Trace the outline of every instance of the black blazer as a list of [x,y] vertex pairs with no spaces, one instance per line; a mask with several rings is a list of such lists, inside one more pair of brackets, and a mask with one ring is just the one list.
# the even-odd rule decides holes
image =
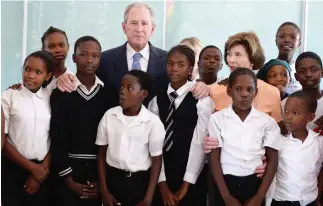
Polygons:
[[[113,98],[115,102],[115,105],[119,105],[119,91],[122,77],[129,71],[127,63],[126,46],[127,42],[121,46],[102,52],[101,57],[99,68],[97,70],[97,75],[104,83],[104,87],[106,91],[109,95],[113,95]],[[169,82],[166,71],[167,52],[155,47],[149,42],[150,54],[148,65],[147,72],[153,80],[153,85],[151,90],[147,98],[145,99],[144,104],[147,106],[154,96],[159,92],[167,88]]]

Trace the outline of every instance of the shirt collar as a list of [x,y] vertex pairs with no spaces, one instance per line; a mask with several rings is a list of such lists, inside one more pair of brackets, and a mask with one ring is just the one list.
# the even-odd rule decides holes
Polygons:
[[128,42],[126,46],[127,50],[128,55],[129,54],[128,58],[131,59],[132,59],[134,54],[136,53],[140,53],[144,59],[145,58],[148,62],[149,58],[149,51],[150,53],[149,47],[149,43],[145,44],[147,45],[141,50],[142,51],[136,52],[129,44]]
[[[142,105],[139,114],[137,116],[136,120],[132,122],[132,126],[138,125],[142,122],[146,122],[149,121],[149,116],[150,118],[149,112],[144,105]],[[127,123],[124,118],[123,110],[121,106],[119,106],[110,114],[116,115],[116,117],[126,125]],[[131,126],[130,124],[129,126]]]
[[47,99],[49,97],[48,93],[43,89],[45,88],[40,87],[40,89],[35,93],[32,92],[22,84],[21,92],[25,95],[30,96],[34,95],[38,97],[39,98],[43,99]]
[[[232,104],[227,108],[229,109],[225,110],[224,111],[224,115],[232,117],[236,116],[240,119],[233,109]],[[258,111],[259,110],[256,110],[252,105],[251,110],[246,119],[244,120],[246,121],[248,119],[256,117],[259,117],[260,115]]]
[[[183,86],[176,90],[176,92],[178,95],[178,97],[183,96],[181,95],[185,94],[185,92],[191,88],[192,84],[192,82],[191,81],[187,81]],[[172,88],[170,84],[169,85],[167,90],[167,94],[170,95],[170,93],[174,92],[175,90]]]
[[[308,134],[303,144],[310,143],[317,137],[321,138],[323,138],[323,137],[319,137],[320,135],[320,134],[313,131],[313,130],[308,127],[306,127],[308,132]],[[295,141],[301,141],[298,139],[293,137],[292,133],[291,133],[285,137],[287,138],[287,139]]]
[[[91,87],[93,88],[97,87],[98,84],[100,84],[103,88],[104,84],[96,75],[95,77],[95,81],[93,86]],[[75,79],[76,83],[75,84],[75,89],[79,86],[81,85],[85,87],[85,85],[83,85],[77,77],[75,74],[76,81]]]

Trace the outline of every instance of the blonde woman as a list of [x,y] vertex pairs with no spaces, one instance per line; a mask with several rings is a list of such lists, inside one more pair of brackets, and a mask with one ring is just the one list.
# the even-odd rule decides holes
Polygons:
[[191,80],[194,80],[199,78],[198,64],[197,64],[199,57],[199,55],[201,51],[203,48],[202,42],[197,38],[195,37],[188,37],[190,38],[186,38],[182,40],[181,39],[180,45],[185,45],[187,46],[194,51],[195,57],[195,64],[193,68],[192,77],[191,75]]

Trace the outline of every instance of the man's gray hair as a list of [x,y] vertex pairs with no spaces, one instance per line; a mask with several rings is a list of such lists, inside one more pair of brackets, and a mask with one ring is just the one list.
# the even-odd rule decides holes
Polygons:
[[145,7],[149,10],[151,18],[151,23],[154,24],[155,24],[154,18],[155,20],[155,14],[152,8],[147,5],[147,4],[139,2],[134,2],[136,3],[133,3],[127,6],[127,7],[124,13],[124,23],[126,23],[128,19],[128,15],[130,10],[134,7]]

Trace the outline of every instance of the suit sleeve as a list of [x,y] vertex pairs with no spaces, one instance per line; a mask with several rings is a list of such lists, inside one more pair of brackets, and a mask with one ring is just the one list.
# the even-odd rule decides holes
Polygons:
[[69,160],[68,155],[68,147],[67,142],[68,130],[67,132],[68,125],[66,121],[66,114],[65,109],[68,102],[64,101],[64,93],[60,92],[59,90],[55,89],[52,94],[50,99],[51,111],[52,112],[51,119],[50,128],[51,144],[51,148],[53,165],[57,170],[60,177],[64,177],[71,174],[72,170]]

